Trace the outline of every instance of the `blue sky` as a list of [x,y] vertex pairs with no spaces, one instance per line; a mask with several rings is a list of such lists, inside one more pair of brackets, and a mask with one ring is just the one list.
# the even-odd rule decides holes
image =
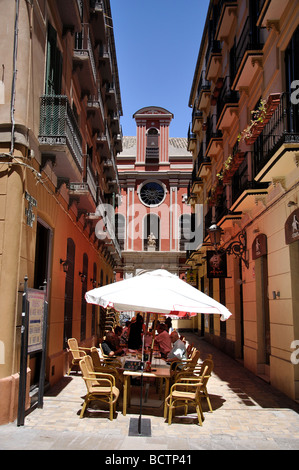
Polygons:
[[114,30],[123,112],[121,123],[124,135],[136,135],[136,125],[132,115],[139,109],[146,106],[160,106],[165,108],[175,115],[170,127],[170,137],[186,137],[192,111],[188,106],[191,87],[208,6],[210,0],[110,0]]

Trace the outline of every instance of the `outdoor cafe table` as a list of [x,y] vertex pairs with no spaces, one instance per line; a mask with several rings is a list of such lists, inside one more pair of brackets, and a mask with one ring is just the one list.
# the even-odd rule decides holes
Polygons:
[[151,365],[152,369],[151,372],[127,370],[123,370],[124,383],[123,392],[123,415],[126,416],[127,407],[130,403],[130,383],[131,377],[140,377],[142,376],[148,378],[152,378],[165,379],[165,398],[167,397],[169,392],[170,370],[170,366],[166,362],[161,359],[154,359]]

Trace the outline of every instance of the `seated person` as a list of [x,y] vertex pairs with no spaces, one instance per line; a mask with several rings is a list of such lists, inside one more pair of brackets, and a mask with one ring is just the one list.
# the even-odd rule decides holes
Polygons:
[[128,319],[126,322],[126,325],[123,330],[120,338],[121,342],[126,345],[128,344],[128,340],[130,328],[130,323],[131,323]]
[[155,344],[158,345],[161,355],[162,358],[166,358],[171,349],[171,341],[169,333],[167,332],[167,328],[165,324],[159,324],[157,328],[158,334],[155,338]]
[[116,348],[119,349],[120,347],[121,342],[122,328],[121,326],[116,326],[114,330],[114,340]]
[[121,355],[124,353],[123,348],[117,347],[115,339],[115,335],[112,331],[108,331],[106,335],[106,339],[102,342],[102,349],[104,354],[110,357],[112,356]]
[[173,331],[170,336],[173,347],[169,353],[166,358],[168,362],[174,362],[186,360],[186,347],[184,342],[180,340],[179,336],[177,331]]
[[150,348],[151,346],[153,337],[152,332],[151,330],[150,330],[146,332],[144,336],[144,345],[145,349]]

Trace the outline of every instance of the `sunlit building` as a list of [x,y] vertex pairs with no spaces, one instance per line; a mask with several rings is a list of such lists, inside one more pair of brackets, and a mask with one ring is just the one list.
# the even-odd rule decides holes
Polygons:
[[[189,186],[188,201],[193,206],[203,204],[205,235],[204,241],[188,254],[187,262],[194,270],[198,280],[198,287],[227,306],[234,315],[224,324],[217,318],[203,316],[198,322],[200,333],[215,345],[243,362],[246,367],[294,399],[299,400],[299,367],[298,363],[299,313],[298,281],[299,267],[299,103],[298,97],[299,63],[298,57],[299,39],[299,3],[294,0],[280,2],[275,0],[253,1],[214,1],[210,2],[192,85],[189,104],[192,109],[192,121],[189,128],[188,144],[193,154],[193,176]],[[210,262],[211,252],[215,250],[222,267],[215,258]],[[211,237],[220,236],[216,243],[211,244]],[[208,233],[213,222],[213,232]]]
[[171,112],[163,108],[154,106],[140,109],[133,116],[136,122],[136,136],[129,137],[123,136],[123,151],[118,154],[117,163],[121,188],[121,198],[116,216],[117,233],[122,249],[122,264],[117,267],[117,279],[126,278],[135,275],[142,270],[157,269],[162,267],[182,277],[185,275],[186,268],[185,264],[186,248],[185,244],[190,240],[191,220],[190,207],[186,204],[188,183],[190,179],[192,167],[192,154],[187,150],[187,138],[169,138],[169,130],[173,116]]
[[[95,230],[98,219],[105,216],[96,210],[104,204],[115,206],[120,189],[115,160],[117,154],[122,148],[122,136],[120,124],[122,109],[110,6],[109,0],[52,0],[18,1],[2,0],[0,6],[1,73],[0,78],[0,146],[1,150],[0,187],[0,259],[1,263],[0,332],[0,423],[12,421],[16,418],[18,398],[22,313],[22,296],[26,279],[32,301],[30,305],[31,316],[29,328],[29,346],[26,401],[29,407],[29,391],[32,397],[41,375],[45,371],[46,385],[55,383],[68,369],[67,339],[74,336],[81,345],[94,345],[100,318],[96,306],[87,305],[84,298],[85,292],[95,286],[108,284],[114,280],[114,269],[120,258],[120,248],[114,234],[113,224],[107,222],[105,240],[98,238]],[[42,287],[46,285],[46,300],[48,304],[47,341],[43,344],[39,327],[43,320],[38,298]],[[45,369],[41,369],[43,350],[45,354]]]

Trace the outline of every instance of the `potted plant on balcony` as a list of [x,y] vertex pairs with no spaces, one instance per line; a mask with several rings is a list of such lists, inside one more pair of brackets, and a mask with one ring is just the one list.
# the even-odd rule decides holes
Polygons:
[[250,124],[240,133],[238,137],[238,141],[244,141],[248,145],[253,144],[259,135],[262,131],[266,124],[270,119],[278,105],[280,101],[280,93],[273,93],[268,96],[267,100],[261,98],[258,108],[255,110],[251,111],[252,117]]

